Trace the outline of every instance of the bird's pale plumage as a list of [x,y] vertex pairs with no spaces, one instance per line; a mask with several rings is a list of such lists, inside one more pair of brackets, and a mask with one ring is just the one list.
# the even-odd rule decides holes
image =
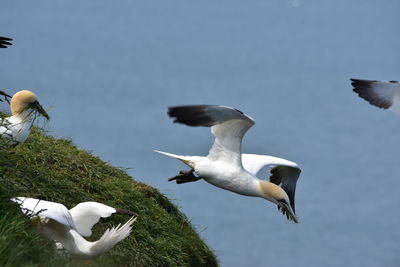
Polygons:
[[389,109],[396,112],[400,112],[400,83],[396,81],[391,81],[387,82],[383,81],[371,80],[351,79],[354,93],[355,91],[359,96],[367,101],[372,105],[385,109]]
[[[285,171],[279,171],[275,177],[281,177],[280,181],[268,182],[259,180],[255,175],[258,170],[268,163],[260,160],[260,164],[247,163],[246,159],[242,163],[241,145],[243,137],[249,128],[254,125],[254,120],[240,111],[236,109],[224,106],[212,105],[193,105],[191,106],[170,107],[168,113],[170,117],[174,118],[174,122],[182,123],[191,126],[202,126],[211,127],[211,131],[215,138],[214,144],[212,146],[207,157],[193,156],[182,156],[164,152],[156,151],[171,157],[179,159],[192,168],[199,178],[192,175],[181,174],[169,180],[177,180],[177,183],[183,183],[189,181],[195,181],[201,178],[210,183],[216,186],[242,195],[260,197],[264,198],[277,204],[289,218],[295,222],[298,222],[297,217],[289,204],[289,202],[294,204],[294,192],[289,196],[282,188],[276,185],[286,185],[287,181],[285,177],[289,174]],[[286,186],[287,188],[294,189],[297,179],[292,178],[290,184],[294,181],[294,186]],[[249,170],[247,170],[245,165],[248,165]]]
[[207,157],[214,161],[217,160],[228,162],[234,161],[236,165],[240,163],[241,147],[242,138],[249,128],[254,125],[253,119],[244,114],[240,111],[229,107],[213,105],[197,105],[195,106],[187,106],[171,107],[168,113],[171,117],[175,118],[174,122],[182,123],[191,126],[202,126],[211,127],[211,131],[215,138],[214,144],[211,148]]
[[136,215],[134,216],[123,225],[119,225],[107,230],[100,239],[94,242],[87,241],[83,236],[90,236],[92,233],[91,229],[101,218],[108,217],[117,212],[115,208],[96,202],[85,202],[81,203],[69,210],[63,205],[58,203],[30,198],[18,197],[11,200],[19,204],[22,211],[31,217],[38,217],[42,220],[40,225],[44,234],[49,238],[57,243],[59,247],[65,248],[71,255],[94,256],[104,253],[110,249],[119,242],[126,238],[130,233],[133,223],[136,219]]
[[33,124],[37,116],[37,113],[43,116],[47,119],[50,119],[47,113],[40,104],[35,94],[30,91],[26,90],[22,90],[13,95],[10,105],[12,116],[6,117],[0,119],[0,136],[3,140],[7,144],[13,145],[25,142],[29,135]]
[[99,222],[100,218],[105,218],[110,216],[116,212],[115,208],[96,202],[83,202],[70,209],[69,212],[73,218],[74,222],[75,222],[77,227],[77,231],[83,236],[91,236],[92,232],[91,230],[94,225]]
[[32,198],[18,197],[11,200],[19,204],[21,209],[23,213],[31,217],[39,216],[42,217],[46,217],[56,221],[59,223],[64,225],[71,229],[78,230],[71,215],[68,209],[64,205],[59,203],[36,199]]

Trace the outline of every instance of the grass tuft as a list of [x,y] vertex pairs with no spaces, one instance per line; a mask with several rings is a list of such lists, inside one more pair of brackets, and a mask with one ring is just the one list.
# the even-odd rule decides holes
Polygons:
[[[26,143],[14,148],[0,150],[0,266],[52,266],[56,265],[73,266],[218,266],[217,258],[197,234],[184,214],[156,189],[142,183],[134,181],[124,170],[109,165],[90,153],[74,146],[70,140],[54,138],[45,134],[39,128],[34,128]],[[130,237],[120,243],[106,254],[92,259],[74,259],[58,256],[51,243],[43,239],[35,230],[29,221],[9,199],[17,196],[32,197],[62,203],[70,208],[83,201],[96,201],[115,207],[131,210],[139,214],[139,218],[135,223]],[[90,239],[97,240],[107,228],[129,220],[126,216],[115,215],[103,220],[95,226],[94,234]]]

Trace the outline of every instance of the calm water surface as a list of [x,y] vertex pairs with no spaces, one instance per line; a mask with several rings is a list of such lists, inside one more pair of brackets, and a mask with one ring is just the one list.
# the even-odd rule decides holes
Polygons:
[[[51,122],[45,126],[55,136],[72,138],[75,143],[117,166],[127,168],[136,179],[157,187],[183,209],[206,241],[217,253],[223,266],[270,266],[281,267],[358,266],[400,266],[399,226],[400,147],[399,142],[400,118],[371,106],[351,92],[349,77],[387,80],[400,79],[400,38],[398,33],[400,1],[314,1],[308,0],[240,1],[236,0],[204,1],[159,0],[155,1],[70,1],[52,0],[24,1],[2,0],[0,7],[1,35],[13,37],[15,46],[0,51],[1,71],[1,88],[11,93],[21,89],[30,89],[36,92],[44,106],[50,107]],[[296,208],[302,222],[297,225],[289,223],[270,202],[260,199],[243,197],[211,186],[202,181],[181,185],[166,182],[167,178],[186,168],[182,163],[151,152],[155,149],[181,154],[205,155],[213,141],[208,129],[173,124],[166,114],[167,106],[202,103],[227,105],[240,109],[255,119],[257,124],[245,135],[243,152],[275,155],[297,162],[303,170],[298,183]]]

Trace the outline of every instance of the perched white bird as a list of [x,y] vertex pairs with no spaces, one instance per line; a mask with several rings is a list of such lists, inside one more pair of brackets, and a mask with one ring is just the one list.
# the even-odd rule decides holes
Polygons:
[[367,101],[371,104],[384,109],[388,109],[397,113],[400,113],[400,83],[397,81],[389,81],[389,82],[373,80],[369,80],[351,79],[354,93],[355,91],[359,96]]
[[[63,248],[71,255],[92,257],[102,254],[106,252],[119,242],[126,238],[130,234],[133,224],[137,217],[136,213],[120,209],[116,209],[106,205],[96,202],[86,202],[80,203],[69,211],[63,204],[31,198],[18,197],[11,200],[17,202],[24,213],[34,218],[38,218],[40,222],[40,228],[44,235],[50,239],[56,242],[58,248]],[[102,218],[108,217],[115,213],[124,214],[133,216],[123,226],[119,225],[106,230],[100,239],[94,242],[88,241],[82,237],[90,236],[92,233],[91,228]]]
[[5,140],[10,142],[8,144],[17,144],[25,142],[29,135],[33,124],[36,118],[38,113],[43,116],[47,119],[49,119],[49,115],[47,113],[40,104],[35,94],[30,91],[26,90],[22,90],[13,95],[10,105],[12,116],[3,118],[0,119],[0,137]]
[[[215,138],[214,143],[206,157],[200,156],[183,156],[159,151],[158,152],[180,160],[192,168],[189,172],[181,171],[179,175],[168,180],[176,180],[177,183],[182,183],[196,181],[202,178],[209,183],[218,187],[243,195],[263,198],[277,204],[279,209],[291,220],[298,224],[298,218],[295,213],[295,203],[294,199],[296,183],[301,171],[295,163],[282,159],[268,156],[251,154],[241,154],[241,147],[242,139],[247,130],[254,125],[253,119],[238,110],[229,107],[214,105],[194,105],[190,106],[181,106],[169,108],[169,116],[175,118],[174,122],[182,123],[191,126],[204,126],[211,127],[211,131]],[[257,172],[265,166],[276,166],[271,171],[270,182],[259,179],[256,176]]]

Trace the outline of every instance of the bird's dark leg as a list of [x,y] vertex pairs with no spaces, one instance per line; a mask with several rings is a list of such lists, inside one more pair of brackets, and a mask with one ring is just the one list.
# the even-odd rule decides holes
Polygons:
[[194,175],[194,169],[190,169],[189,171],[185,171],[181,170],[178,175],[168,179],[168,181],[172,181],[175,180],[177,184],[181,184],[184,183],[197,181],[201,179],[203,177],[198,177]]

